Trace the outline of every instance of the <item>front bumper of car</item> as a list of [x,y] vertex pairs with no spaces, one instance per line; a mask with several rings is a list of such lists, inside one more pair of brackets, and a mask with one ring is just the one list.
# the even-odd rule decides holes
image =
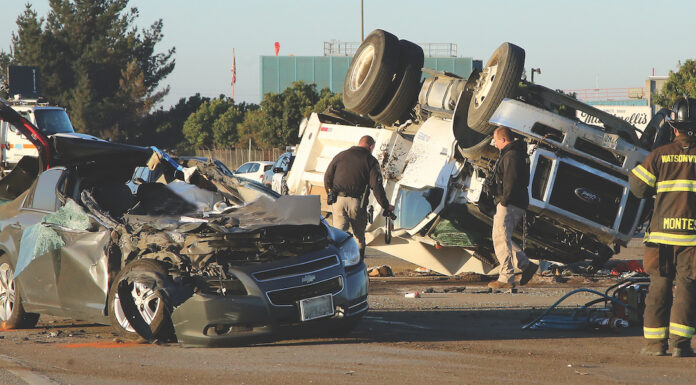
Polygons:
[[364,262],[350,267],[344,267],[337,249],[332,246],[321,251],[268,264],[238,267],[233,272],[242,283],[247,291],[247,295],[218,295],[197,293],[173,310],[171,318],[179,344],[186,347],[225,346],[255,342],[286,326],[299,326],[313,322],[301,323],[299,304],[300,299],[311,298],[331,293],[335,313],[320,320],[324,322],[361,315],[368,310],[367,296],[368,290],[368,279]]

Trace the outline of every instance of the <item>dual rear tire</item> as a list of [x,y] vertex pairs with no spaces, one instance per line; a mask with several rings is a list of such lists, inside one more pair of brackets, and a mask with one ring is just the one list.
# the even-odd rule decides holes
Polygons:
[[359,114],[367,115],[375,121],[387,126],[399,121],[403,122],[409,117],[410,111],[415,104],[420,86],[421,71],[424,61],[423,51],[417,44],[404,40],[400,40],[391,33],[381,30],[374,30],[364,41],[356,52],[345,79],[343,98],[344,104],[347,109]]

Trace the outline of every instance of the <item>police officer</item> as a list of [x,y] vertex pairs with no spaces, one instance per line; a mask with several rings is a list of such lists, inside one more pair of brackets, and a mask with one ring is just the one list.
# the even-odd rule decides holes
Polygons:
[[675,135],[675,140],[652,151],[641,165],[636,166],[629,175],[630,190],[639,198],[648,198],[656,194],[653,212],[649,228],[645,234],[644,242],[646,246],[643,265],[650,276],[650,289],[646,299],[646,306],[644,314],[644,329],[645,345],[640,354],[659,356],[667,355],[668,337],[672,356],[678,357],[693,356],[691,341],[694,331],[696,291],[696,105],[696,99],[689,99],[684,96],[675,103],[669,122]]
[[382,177],[378,161],[371,154],[374,149],[375,141],[370,135],[362,136],[358,144],[336,155],[330,163],[324,175],[324,183],[328,198],[328,202],[332,207],[333,226],[345,231],[351,230],[356,238],[360,248],[361,257],[364,258],[365,246],[365,230],[367,223],[367,198],[369,194],[368,185],[372,190],[376,199],[383,209],[390,212],[394,211],[394,206],[390,205],[384,190]]
[[502,126],[496,129],[493,136],[496,148],[500,150],[499,160],[496,164],[495,174],[496,180],[496,189],[495,194],[496,212],[493,219],[492,239],[495,253],[500,265],[500,271],[498,280],[490,282],[488,287],[492,289],[511,288],[515,287],[514,278],[514,268],[516,267],[523,271],[519,285],[524,285],[531,279],[538,268],[537,264],[530,262],[526,255],[512,239],[514,229],[523,217],[529,202],[528,190],[529,174],[529,166],[526,160],[526,147],[524,141],[514,138],[508,127]]

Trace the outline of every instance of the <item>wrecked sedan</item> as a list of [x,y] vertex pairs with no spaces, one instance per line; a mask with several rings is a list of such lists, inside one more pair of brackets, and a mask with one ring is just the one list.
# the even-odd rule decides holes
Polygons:
[[[120,335],[155,340],[177,340],[184,346],[219,346],[253,340],[288,325],[315,328],[323,333],[341,334],[351,330],[367,310],[367,273],[353,237],[327,225],[320,215],[318,197],[281,197],[257,184],[226,175],[216,163],[187,158],[179,163],[157,149],[75,138],[44,136],[0,99],[0,118],[13,124],[38,147],[40,158],[25,157],[0,183],[0,198],[10,200],[0,207],[0,316],[5,328],[33,327],[42,313],[112,325]],[[127,185],[137,168],[144,166],[161,175],[154,183],[135,178],[138,185],[135,195]]]

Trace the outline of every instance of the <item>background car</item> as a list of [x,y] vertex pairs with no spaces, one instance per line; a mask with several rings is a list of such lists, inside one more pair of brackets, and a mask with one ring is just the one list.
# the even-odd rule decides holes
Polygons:
[[241,166],[234,172],[237,177],[243,178],[251,180],[255,182],[261,183],[265,172],[271,169],[274,163],[270,161],[254,161],[245,163]]

